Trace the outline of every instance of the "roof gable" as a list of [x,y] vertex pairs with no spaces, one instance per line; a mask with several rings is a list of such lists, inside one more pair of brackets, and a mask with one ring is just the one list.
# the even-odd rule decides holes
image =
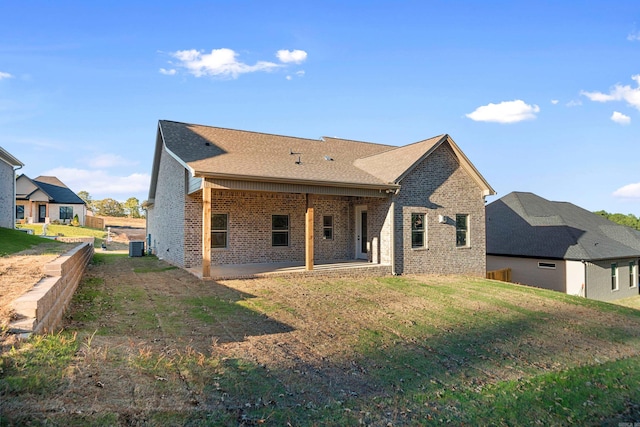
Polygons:
[[47,200],[51,203],[74,204],[85,204],[85,202],[56,177],[46,176],[40,176],[35,179],[31,179],[27,176],[23,174],[16,179],[17,197],[24,199],[43,201]]
[[33,179],[36,181],[43,183],[49,184],[60,187],[68,188],[65,184],[56,177],[54,176],[39,176]]
[[407,175],[441,146],[448,145],[462,168],[470,175],[483,191],[483,195],[490,195],[497,194],[466,156],[449,135],[444,134],[411,144],[393,149],[365,158],[354,161],[356,166],[373,174],[386,182],[395,183],[400,183]]
[[612,222],[601,216],[567,202],[553,202],[531,193],[513,192],[487,205],[486,213],[487,229],[487,253],[495,255],[503,255],[580,260],[594,260],[633,257],[640,257],[640,233],[630,228]]

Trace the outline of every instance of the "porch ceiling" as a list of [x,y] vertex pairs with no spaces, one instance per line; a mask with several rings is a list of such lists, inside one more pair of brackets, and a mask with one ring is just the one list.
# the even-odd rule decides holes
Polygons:
[[288,182],[275,182],[253,181],[233,180],[227,179],[205,178],[202,185],[206,188],[232,190],[270,192],[287,193],[312,194],[343,196],[387,198],[391,189],[372,188],[344,187],[308,184],[304,184]]

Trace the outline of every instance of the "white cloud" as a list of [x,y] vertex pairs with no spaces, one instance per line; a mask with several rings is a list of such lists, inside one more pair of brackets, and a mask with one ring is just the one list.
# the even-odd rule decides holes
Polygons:
[[110,197],[121,195],[126,198],[137,193],[143,193],[148,191],[150,182],[150,174],[134,173],[127,176],[113,176],[102,170],[91,170],[60,167],[44,172],[43,175],[54,176],[58,178],[74,191],[88,191],[95,200],[104,197]]
[[[305,75],[305,71],[304,70],[300,70],[300,71],[295,72],[295,76],[300,77],[300,78],[304,76]],[[294,78],[290,75],[287,75],[286,78],[287,80],[291,80]]]
[[631,118],[628,116],[622,113],[616,111],[615,110],[610,118],[610,119],[615,122],[620,124],[625,125],[629,124],[631,122]]
[[174,75],[178,72],[174,69],[170,69],[160,68],[159,72],[162,74],[167,75]]
[[582,105],[582,101],[580,100],[570,100],[566,105],[567,107],[571,107],[580,106]]
[[560,101],[556,99],[552,99],[554,100],[551,100],[551,102],[553,105],[557,105],[559,102]]
[[280,50],[275,54],[279,60],[284,63],[292,63],[299,64],[305,61],[307,57],[307,53],[302,50],[291,50],[293,51],[285,50]]
[[640,41],[640,31],[633,31],[627,35],[627,40],[632,41]]
[[640,73],[631,77],[639,86],[633,89],[630,85],[625,85],[617,84],[611,89],[609,93],[581,91],[581,95],[585,96],[591,100],[597,102],[620,101],[624,101],[629,105],[639,110],[640,110]]
[[526,120],[531,120],[536,118],[536,114],[541,110],[537,105],[530,105],[521,100],[516,100],[512,101],[505,101],[498,104],[489,103],[488,105],[478,107],[474,112],[465,115],[469,118],[475,121],[506,123],[514,123]]
[[105,168],[124,166],[129,166],[138,164],[138,162],[134,162],[126,158],[116,154],[101,154],[84,160],[91,167],[100,169]]
[[9,73],[0,71],[0,80],[8,78],[12,78],[14,76]]
[[640,199],[640,183],[633,183],[624,186],[614,191],[613,196],[617,197],[626,198],[636,198]]
[[219,49],[214,49],[209,53],[205,53],[195,50],[183,50],[174,52],[171,55],[180,61],[178,65],[187,69],[187,71],[197,77],[208,76],[215,76],[236,78],[241,74],[262,71],[269,71],[282,66],[272,62],[260,61],[253,65],[246,64],[237,60],[237,53],[230,49],[224,48]]

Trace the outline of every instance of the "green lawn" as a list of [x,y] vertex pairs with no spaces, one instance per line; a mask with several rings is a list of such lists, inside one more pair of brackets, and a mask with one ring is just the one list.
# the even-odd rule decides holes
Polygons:
[[[85,227],[76,227],[68,225],[47,224],[47,236],[83,237],[94,237],[95,241],[94,246],[99,247],[102,242],[106,237],[107,231]],[[42,236],[43,224],[22,224],[17,226],[18,228],[29,229],[33,230],[35,236]]]
[[4,228],[0,228],[0,256],[4,256],[19,252],[42,244],[45,247],[54,248],[61,245],[60,243],[53,240],[37,236],[27,234],[26,232]]
[[216,282],[204,282],[151,256],[138,258],[98,253],[90,270],[81,283],[67,315],[66,332],[34,338],[0,356],[0,415],[0,425],[38,424],[65,425],[321,426],[526,425],[612,426],[640,421],[640,310],[517,285],[466,277],[394,277],[351,279],[318,279],[278,278]]

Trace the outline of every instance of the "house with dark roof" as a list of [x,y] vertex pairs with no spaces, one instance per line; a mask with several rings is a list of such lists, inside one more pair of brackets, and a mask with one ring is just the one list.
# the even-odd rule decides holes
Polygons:
[[42,176],[32,179],[23,174],[16,179],[16,221],[23,221],[27,223],[70,223],[77,214],[80,225],[84,225],[87,209],[85,202],[56,177],[48,176]]
[[495,192],[448,134],[441,135],[401,147],[327,137],[308,139],[160,120],[158,125],[149,196],[147,202],[147,247],[160,257],[183,268],[195,269],[204,277],[220,277],[223,266],[240,266],[239,271],[257,265],[292,265],[311,271],[316,266],[355,260],[379,267],[380,272],[391,274],[414,273],[457,273],[485,276],[485,234],[484,199]]
[[510,268],[512,272],[512,281],[604,301],[613,300],[638,294],[638,267],[640,259],[640,231],[617,224],[571,203],[550,201],[529,192],[513,192],[487,205],[486,210],[487,252],[487,267],[488,271]]
[[24,164],[0,146],[0,227],[7,228],[14,228],[15,224],[14,218],[15,204],[15,186],[16,182],[15,171],[24,166]]

